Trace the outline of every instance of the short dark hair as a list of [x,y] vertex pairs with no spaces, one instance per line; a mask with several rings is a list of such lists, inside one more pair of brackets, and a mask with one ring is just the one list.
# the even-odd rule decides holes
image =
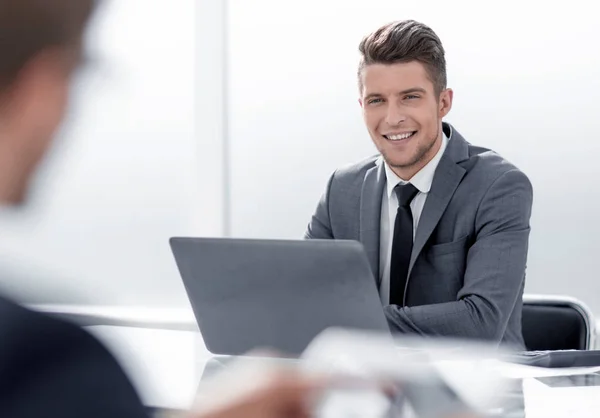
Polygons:
[[425,24],[412,20],[404,20],[386,24],[362,39],[359,46],[361,57],[358,73],[360,84],[363,69],[369,64],[391,64],[417,61],[424,65],[437,95],[446,88],[447,81],[446,70],[445,51],[439,38],[433,30]]
[[77,46],[81,40],[88,20],[98,0],[0,0],[0,89],[4,89],[12,84],[22,68],[39,53],[49,48],[56,47]]

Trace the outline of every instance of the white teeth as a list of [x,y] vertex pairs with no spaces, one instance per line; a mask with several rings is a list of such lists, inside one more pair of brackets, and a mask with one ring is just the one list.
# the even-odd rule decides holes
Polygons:
[[414,132],[409,132],[411,133],[407,133],[399,135],[387,135],[387,138],[391,140],[399,140],[406,139],[413,135]]

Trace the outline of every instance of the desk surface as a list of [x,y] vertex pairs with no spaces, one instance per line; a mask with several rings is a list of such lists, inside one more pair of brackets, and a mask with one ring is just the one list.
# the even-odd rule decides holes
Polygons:
[[72,305],[60,304],[35,304],[27,307],[56,317],[60,317],[84,326],[108,325],[130,327],[173,330],[198,331],[196,319],[191,308],[173,308],[109,306]]
[[[213,357],[206,349],[198,332],[190,331],[108,326],[91,326],[86,328],[104,342],[115,355],[131,378],[145,403],[151,407],[185,409],[193,403],[207,362]],[[594,417],[600,414],[600,375],[553,378],[522,378],[522,392],[516,393],[513,402],[518,407],[509,415],[513,417],[542,418],[563,417]]]

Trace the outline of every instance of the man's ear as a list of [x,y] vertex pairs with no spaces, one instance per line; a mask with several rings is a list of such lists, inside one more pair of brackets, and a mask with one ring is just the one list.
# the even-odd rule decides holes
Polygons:
[[26,114],[32,111],[32,108],[45,103],[38,103],[43,102],[49,97],[55,97],[57,94],[64,95],[64,89],[68,86],[69,74],[65,64],[64,58],[61,54],[61,50],[57,49],[49,49],[39,53],[25,64],[16,76],[9,88],[9,98],[13,111],[22,114]]
[[448,88],[444,90],[440,93],[440,97],[438,102],[439,104],[438,111],[440,119],[441,118],[445,117],[450,111],[452,107],[453,97],[453,90]]

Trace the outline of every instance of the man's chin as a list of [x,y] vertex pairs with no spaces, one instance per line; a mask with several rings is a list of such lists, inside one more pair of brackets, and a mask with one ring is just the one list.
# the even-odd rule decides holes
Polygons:
[[20,196],[15,196],[8,199],[2,200],[0,201],[0,205],[1,205],[9,209],[21,209],[28,205],[27,204],[28,200],[25,195],[18,195]]
[[383,155],[384,161],[392,168],[401,170],[411,168],[419,161],[414,159],[398,158],[391,157],[388,155]]
[[22,209],[27,206],[30,200],[31,191],[29,186],[25,186],[15,188],[14,190],[9,191],[2,196],[0,196],[0,205],[8,209]]

